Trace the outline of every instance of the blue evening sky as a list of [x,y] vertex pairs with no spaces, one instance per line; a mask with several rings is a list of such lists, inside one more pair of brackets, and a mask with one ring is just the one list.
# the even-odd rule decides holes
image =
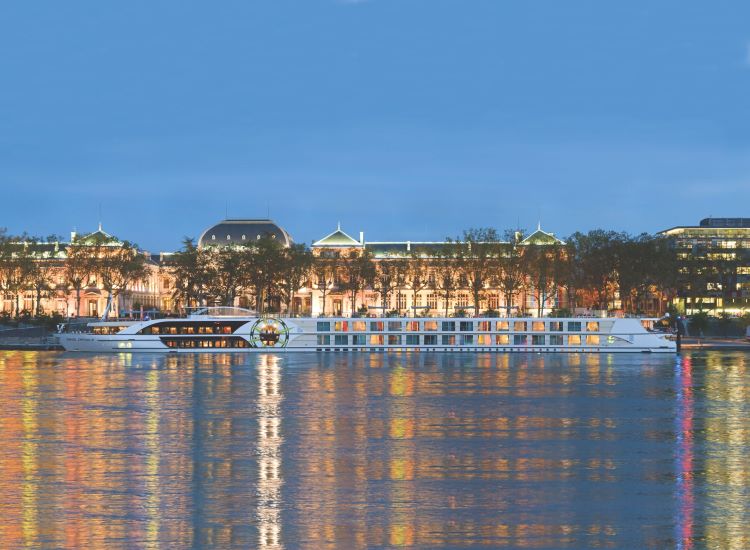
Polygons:
[[42,235],[95,229],[100,205],[105,229],[153,251],[177,249],[183,236],[197,237],[205,227],[225,217],[265,217],[267,212],[299,242],[309,242],[334,230],[337,220],[354,237],[362,229],[369,240],[433,240],[456,235],[464,228],[481,226],[534,228],[539,218],[544,228],[560,235],[598,227],[649,233],[709,216],[750,216],[750,2],[653,2],[450,0],[223,0],[214,2],[133,0],[127,2],[18,0],[0,3],[0,227]]

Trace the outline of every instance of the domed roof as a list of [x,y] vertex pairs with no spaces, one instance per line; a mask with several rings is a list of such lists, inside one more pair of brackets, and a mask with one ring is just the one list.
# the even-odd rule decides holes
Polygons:
[[293,243],[291,236],[282,228],[270,219],[226,219],[204,231],[200,237],[198,243],[198,247],[215,246],[242,245],[266,237],[277,239],[285,248]]

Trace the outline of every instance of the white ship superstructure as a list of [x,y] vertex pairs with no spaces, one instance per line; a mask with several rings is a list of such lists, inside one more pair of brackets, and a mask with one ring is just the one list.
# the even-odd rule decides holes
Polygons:
[[675,353],[675,343],[667,333],[652,330],[657,319],[625,318],[307,318],[257,317],[250,312],[233,308],[206,308],[188,317],[138,321],[96,321],[83,326],[67,325],[58,334],[60,344],[68,351],[107,352],[372,352],[402,351],[447,352],[553,352],[610,353],[645,352]]

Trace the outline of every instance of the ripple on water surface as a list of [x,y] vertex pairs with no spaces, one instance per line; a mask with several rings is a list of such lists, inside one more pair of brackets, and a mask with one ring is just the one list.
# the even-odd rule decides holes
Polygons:
[[750,357],[738,352],[703,352],[682,356],[543,355],[319,354],[259,355],[82,355],[35,352],[0,352],[0,506],[2,547],[107,548],[467,548],[750,548],[750,423]]

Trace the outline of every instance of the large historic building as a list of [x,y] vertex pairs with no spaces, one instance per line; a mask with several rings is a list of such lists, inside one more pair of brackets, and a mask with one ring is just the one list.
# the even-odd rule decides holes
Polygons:
[[696,226],[678,226],[665,230],[659,233],[673,239],[679,259],[681,274],[688,282],[686,291],[675,299],[677,306],[689,315],[698,311],[705,311],[712,314],[725,312],[734,315],[744,313],[750,309],[750,218],[705,218]]

